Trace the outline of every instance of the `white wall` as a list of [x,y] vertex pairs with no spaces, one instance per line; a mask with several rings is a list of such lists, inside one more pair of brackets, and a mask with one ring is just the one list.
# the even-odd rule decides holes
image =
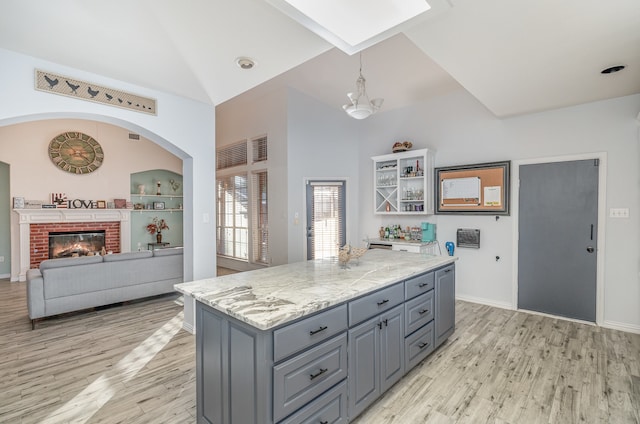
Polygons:
[[[362,133],[360,154],[362,219],[360,228],[361,234],[371,233],[387,220],[366,212],[372,203],[372,164],[368,157],[389,152],[393,141],[408,139],[413,142],[414,148],[431,147],[437,149],[436,166],[443,166],[507,160],[519,160],[607,152],[606,208],[630,208],[631,219],[606,219],[604,231],[606,238],[600,241],[600,253],[605,255],[604,284],[604,325],[640,333],[639,236],[638,214],[640,210],[638,127],[635,117],[640,109],[640,95],[630,96],[506,119],[497,119],[465,91],[461,90],[406,109],[377,114],[370,118]],[[481,232],[481,250],[458,249],[457,296],[500,306],[513,307],[514,261],[514,217],[501,217],[497,222],[494,216],[458,216],[438,215],[428,220],[438,224],[437,231],[439,241],[455,240],[456,228],[479,228]]]
[[[0,49],[0,90],[3,100],[0,104],[0,126],[45,119],[64,118],[76,118],[110,123],[135,132],[165,148],[183,160],[183,173],[184,177],[185,281],[214,276],[216,271],[215,248],[215,200],[212,194],[215,183],[215,112],[213,106],[101,76],[66,67],[50,62]],[[154,116],[100,104],[47,93],[34,90],[34,74],[36,68],[114,88],[157,99],[158,116]]]
[[[369,213],[368,209],[362,209],[359,199],[360,181],[361,175],[358,164],[359,153],[358,130],[363,123],[349,118],[341,110],[331,107],[290,88],[288,96],[288,213],[288,240],[289,262],[306,260],[305,215],[305,180],[321,178],[342,179],[347,180],[346,191],[347,228],[346,241],[355,246],[363,246],[362,237],[358,235],[359,221],[362,213]],[[299,217],[296,224],[295,217],[296,213]]]

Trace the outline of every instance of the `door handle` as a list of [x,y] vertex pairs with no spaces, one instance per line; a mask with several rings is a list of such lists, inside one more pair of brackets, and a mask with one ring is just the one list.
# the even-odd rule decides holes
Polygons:
[[595,249],[593,248],[595,247],[589,246],[586,248],[587,252],[592,253],[593,253]]

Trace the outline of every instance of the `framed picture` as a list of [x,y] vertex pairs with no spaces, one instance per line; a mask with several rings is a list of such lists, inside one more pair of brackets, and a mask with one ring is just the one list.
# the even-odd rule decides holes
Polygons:
[[153,209],[158,210],[164,210],[165,208],[165,202],[154,202],[153,205]]
[[126,206],[126,199],[114,199],[114,204],[116,209],[124,209]]
[[105,209],[106,207],[106,201],[102,200],[99,200],[95,203],[97,203],[97,208],[100,209]]
[[435,186],[436,202],[436,214],[500,215],[510,215],[509,195],[510,191],[510,161],[498,162],[455,166],[436,168],[436,182]]
[[114,209],[115,207],[115,203],[113,202],[107,202],[107,208],[110,209]]

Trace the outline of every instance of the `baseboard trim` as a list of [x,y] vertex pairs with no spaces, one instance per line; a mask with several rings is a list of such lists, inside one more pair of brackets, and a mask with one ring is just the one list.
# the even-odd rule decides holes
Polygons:
[[183,320],[183,323],[182,328],[190,333],[195,335],[195,328],[190,324]]
[[630,333],[640,334],[640,326],[624,323],[613,321],[603,321],[602,327],[610,329],[617,330]]
[[11,277],[11,276],[10,272],[9,274],[0,274],[0,279],[7,279]]
[[488,299],[469,296],[460,295],[456,295],[456,300],[459,300],[495,307],[503,309],[514,310],[511,304],[506,302],[498,302]]

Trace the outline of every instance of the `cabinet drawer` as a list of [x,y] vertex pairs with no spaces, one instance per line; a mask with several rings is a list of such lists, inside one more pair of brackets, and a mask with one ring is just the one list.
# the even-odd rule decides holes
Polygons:
[[403,284],[399,283],[392,286],[365,296],[349,303],[349,326],[352,326],[367,319],[390,309],[404,301]]
[[318,398],[314,401],[280,423],[278,424],[316,424],[320,423],[335,424],[340,424],[347,423],[347,383],[344,381]]
[[314,399],[347,376],[347,335],[344,333],[274,367],[273,372],[273,407],[274,421],[278,421],[287,416]]
[[432,290],[424,294],[409,301],[404,304],[405,322],[405,335],[409,335],[430,321],[434,319],[434,291]]
[[294,353],[331,337],[347,329],[347,309],[346,304],[321,313],[274,331],[274,361],[276,362]]
[[429,272],[409,279],[405,281],[405,299],[407,300],[433,289],[434,287],[434,272]]
[[431,353],[434,349],[434,323],[432,320],[431,322],[409,336],[405,338],[405,369],[407,373],[411,369]]

